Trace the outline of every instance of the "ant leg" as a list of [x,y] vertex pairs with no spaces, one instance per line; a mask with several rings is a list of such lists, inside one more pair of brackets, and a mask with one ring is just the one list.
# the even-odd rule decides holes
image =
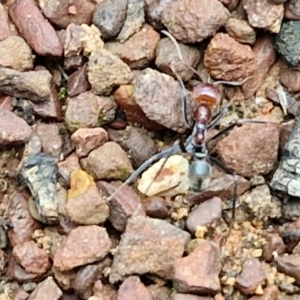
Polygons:
[[[241,119],[243,120],[238,120],[233,122],[233,123],[229,125],[225,128],[223,129],[215,135],[208,140],[207,142],[210,142],[225,134],[229,131],[236,126],[240,126],[248,123],[265,124],[274,124],[278,125],[279,124],[275,122],[263,121],[259,120],[245,119]],[[208,128],[210,128],[209,126]]]
[[184,117],[185,125],[187,128],[191,128],[191,126],[188,121],[187,116],[187,93],[184,85],[182,80],[179,75],[171,65],[171,69],[172,71],[175,75],[180,85],[183,92],[183,97],[181,101],[181,105],[182,113]]
[[208,124],[207,129],[210,129],[217,125],[217,124],[228,112],[228,107],[224,106],[226,107],[223,107],[221,111],[214,117],[212,121]]
[[129,185],[130,184],[137,179],[138,176],[144,171],[152,164],[156,161],[162,158],[172,156],[170,155],[182,152],[179,145],[175,145],[166,149],[161,152],[154,155],[147,160],[141,165],[140,165],[138,169],[125,180],[116,191],[109,196],[106,201],[108,202],[113,198],[114,198],[119,191],[125,186]]

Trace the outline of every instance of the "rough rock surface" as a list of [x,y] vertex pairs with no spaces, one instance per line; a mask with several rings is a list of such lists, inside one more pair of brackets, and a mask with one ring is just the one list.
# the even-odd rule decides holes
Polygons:
[[[245,124],[241,127],[235,128],[230,132],[228,136],[218,143],[217,150],[221,159],[226,165],[228,167],[234,170],[239,175],[249,177],[256,175],[265,174],[269,172],[273,167],[277,159],[277,153],[279,145],[279,134],[280,130],[278,126],[270,123],[262,124],[254,124]],[[268,144],[264,142],[268,140]]]
[[135,69],[144,68],[148,66],[155,57],[155,51],[160,38],[159,34],[149,25],[145,24],[140,31],[135,34],[123,43],[117,42],[110,42],[106,43],[105,48],[123,60],[131,69]]
[[126,278],[121,285],[118,291],[118,300],[136,299],[137,300],[154,300],[148,289],[144,285],[137,276],[131,276],[127,278]]
[[93,51],[89,57],[88,68],[88,79],[92,87],[92,91],[96,94],[105,95],[109,94],[113,88],[119,85],[128,84],[132,78],[131,70],[122,60],[108,51],[104,49],[97,49],[99,50]]
[[34,58],[32,52],[30,48],[26,43],[23,38],[16,36],[10,36],[0,42],[0,66],[10,68],[21,71],[29,70],[33,68],[33,62]]
[[251,26],[259,28],[263,28],[268,30],[273,33],[278,33],[280,30],[281,22],[283,18],[284,8],[283,4],[274,4],[270,1],[250,0],[244,0],[243,3],[244,8],[247,14],[248,19]]
[[85,158],[81,159],[81,164],[83,168],[97,180],[104,179],[121,180],[125,180],[133,171],[132,167],[128,158],[126,154],[119,145],[113,142],[108,142],[94,150]]
[[[18,29],[22,36],[26,41],[39,55],[46,56],[51,56],[58,57],[62,56],[63,52],[63,46],[51,24],[46,20],[33,0],[16,0],[10,8],[9,13],[12,20]],[[37,33],[39,33],[39,37],[37,39]]]
[[203,241],[193,252],[186,257],[176,259],[174,263],[174,273],[173,280],[177,285],[179,291],[184,293],[203,294],[215,294],[219,291],[221,287],[218,276],[221,270],[221,263],[219,258],[220,250],[216,245],[211,242],[207,241]]
[[[163,220],[154,219],[142,217],[133,217],[128,220],[126,230],[122,236],[121,241],[118,247],[117,253],[115,254],[109,278],[110,282],[113,283],[123,279],[126,275],[153,273],[165,278],[172,278],[172,265],[175,259],[182,256],[186,244],[189,240],[190,236],[189,234]],[[139,261],[142,256],[144,262],[142,265]]]
[[[146,68],[143,72],[139,72],[133,79],[134,93],[134,100],[140,107],[148,118],[166,127],[178,132],[184,132],[186,129],[181,103],[183,95],[183,92],[178,82],[174,80],[171,76],[164,74],[150,68]],[[189,106],[188,102],[187,106]]]
[[217,79],[221,79],[229,81],[241,81],[247,78],[253,74],[256,69],[256,58],[254,53],[251,48],[247,45],[243,45],[239,43],[232,38],[228,35],[223,33],[217,33],[211,40],[206,50],[204,58],[204,64],[208,71],[210,75]]
[[80,226],[72,230],[63,242],[60,248],[59,247],[55,253],[53,264],[54,267],[61,271],[67,271],[79,266],[98,261],[105,257],[108,253],[111,246],[111,242],[109,238],[105,228],[99,227],[95,225],[89,226]]
[[93,14],[93,23],[100,29],[101,33],[103,39],[108,39],[113,38],[118,35],[121,30],[126,18],[127,9],[126,8],[127,4],[127,0],[107,0],[99,2]]
[[8,110],[4,109],[0,109],[0,143],[6,145],[4,144],[24,143],[28,141],[32,132],[32,130],[28,124],[25,121]]
[[265,273],[262,268],[260,262],[257,258],[249,258],[244,262],[243,266],[242,271],[237,278],[235,283],[239,290],[240,290],[245,294],[254,294],[259,285],[263,285],[266,279],[266,277]]
[[225,24],[230,15],[229,11],[217,0],[203,0],[200,2],[196,0],[185,0],[183,1],[174,1],[165,7],[162,13],[162,21],[173,36],[181,42],[190,43],[200,42],[206,38],[213,35],[219,28]]
[[49,71],[45,70],[35,71],[21,72],[14,70],[6,68],[0,68],[0,91],[6,94],[14,97],[23,98],[30,100],[34,102],[39,103],[48,100],[51,96],[51,81],[52,77]]
[[58,0],[60,1],[52,0],[45,1],[43,0],[38,0],[43,13],[51,22],[57,25],[62,28],[66,28],[70,24],[72,23],[80,25],[84,23],[88,24],[91,22],[92,14],[95,8],[95,3],[91,1],[87,0],[78,1],[74,0],[68,1],[70,0]]

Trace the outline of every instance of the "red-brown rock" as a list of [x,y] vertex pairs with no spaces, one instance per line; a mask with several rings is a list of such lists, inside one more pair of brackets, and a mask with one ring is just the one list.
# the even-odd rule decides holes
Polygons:
[[5,109],[1,109],[0,112],[0,144],[4,145],[11,144],[15,144],[24,143],[28,141],[32,132],[32,130],[28,124],[21,118],[17,116],[12,112],[9,112],[11,111]]
[[297,0],[288,0],[286,4],[285,5],[284,17],[288,19],[295,20],[300,20],[300,2]]
[[275,4],[271,1],[249,0],[244,0],[243,3],[244,8],[247,14],[248,19],[251,26],[259,28],[263,28],[268,30],[273,33],[277,33],[280,31],[281,23],[283,18],[284,8],[283,4]]
[[62,28],[66,28],[69,24],[73,23],[79,25],[84,23],[86,24],[90,24],[93,12],[95,8],[96,2],[87,0],[83,0],[79,1],[75,0],[58,0],[60,1],[53,0],[43,1],[39,0],[43,14],[53,23],[57,25]]
[[229,11],[217,0],[201,0],[200,2],[196,0],[184,0],[179,1],[173,1],[165,7],[162,13],[162,22],[168,29],[173,36],[181,42],[190,43],[200,42],[206,38],[213,35],[219,28],[225,24],[230,15]]
[[63,52],[63,46],[54,29],[48,21],[44,17],[38,8],[33,0],[16,0],[10,8],[9,12],[12,20],[18,29],[21,34],[27,42],[39,55],[46,56],[51,56],[58,57],[62,56]]
[[9,36],[14,34],[11,32],[10,25],[7,12],[3,5],[0,2],[0,41],[1,41],[7,38]]
[[[218,143],[217,148],[218,153],[221,159],[225,164],[226,166],[235,171],[238,175],[249,177],[256,175],[262,175],[267,173],[274,168],[273,166],[277,160],[277,155],[279,144],[279,139],[280,127],[271,123],[261,124],[250,123],[234,129],[223,140]],[[263,119],[272,121],[273,119],[268,117]]]
[[28,206],[28,201],[29,195],[25,193],[15,193],[11,198],[9,204],[7,215],[8,220],[11,222],[12,226],[8,231],[8,236],[12,245],[13,246],[27,242],[31,240],[33,233],[39,226],[37,222],[33,219],[29,211]]
[[104,143],[108,141],[108,135],[105,129],[101,128],[80,128],[72,134],[71,139],[76,148],[76,153],[80,158],[88,155],[90,152],[98,147],[102,146]]
[[218,277],[221,270],[220,249],[213,243],[208,241],[204,241],[190,254],[187,257],[179,258],[174,262],[174,274],[173,281],[178,285],[178,291],[185,293],[190,293],[203,295],[204,294],[216,294],[221,288],[220,282]]
[[154,300],[154,299],[144,284],[140,281],[139,277],[135,276],[131,276],[127,278],[126,278],[121,285],[118,291],[117,300],[126,300],[130,299],[141,300]]
[[37,285],[37,286],[28,299],[29,300],[39,300],[46,299],[57,300],[61,299],[62,293],[62,292],[59,288],[54,281],[52,277],[48,277],[47,279]]
[[40,248],[32,241],[29,241],[22,244],[17,244],[13,249],[13,254],[17,260],[20,264],[27,272],[40,275],[45,273],[50,267],[49,257],[44,249]]
[[221,79],[229,81],[241,81],[249,77],[255,72],[256,68],[256,59],[255,55],[250,46],[241,44],[236,41],[228,35],[223,33],[217,33],[211,40],[206,50],[204,58],[204,64],[208,71],[210,75],[218,79]]
[[242,269],[242,271],[238,276],[236,280],[235,284],[239,290],[245,294],[249,295],[250,294],[254,294],[256,290],[259,285],[263,285],[265,283],[266,277],[265,273],[262,268],[261,265],[260,261],[256,258],[248,258],[244,263]]
[[274,63],[276,59],[276,51],[272,40],[270,36],[265,35],[259,38],[253,47],[253,51],[256,56],[257,67],[255,74],[245,83],[244,83],[242,87],[243,93],[246,99],[254,95],[256,91],[263,82],[269,71],[271,67]]
[[105,257],[108,253],[111,246],[111,242],[105,229],[101,227],[94,225],[89,226],[80,226],[72,230],[64,241],[61,246],[56,252],[54,258],[53,265],[62,271],[66,271],[74,268],[75,267],[80,266],[100,260]]
[[106,43],[105,47],[112,53],[116,55],[129,65],[131,69],[138,69],[147,67],[150,63],[155,57],[155,51],[158,43],[160,39],[160,35],[149,25],[145,24],[140,31],[135,34],[123,43],[117,42],[110,42]]

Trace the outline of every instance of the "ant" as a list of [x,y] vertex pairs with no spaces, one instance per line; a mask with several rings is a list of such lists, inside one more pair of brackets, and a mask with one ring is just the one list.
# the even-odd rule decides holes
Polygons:
[[[182,111],[184,115],[186,124],[188,128],[192,128],[192,132],[185,142],[181,140],[170,147],[154,155],[143,163],[136,171],[127,178],[125,182],[121,184],[119,188],[108,197],[107,201],[109,201],[124,187],[134,182],[142,172],[143,172],[151,165],[162,158],[166,158],[152,182],[156,179],[164,167],[169,157],[176,154],[187,153],[191,156],[189,168],[190,188],[196,192],[202,191],[205,187],[204,182],[209,182],[211,177],[212,169],[211,161],[233,176],[234,180],[233,205],[232,219],[234,219],[235,209],[236,203],[237,185],[234,172],[232,171],[216,158],[211,156],[207,148],[208,143],[224,134],[237,125],[241,125],[247,122],[258,123],[266,123],[265,121],[253,120],[243,120],[234,122],[211,138],[207,141],[207,131],[217,125],[218,123],[229,111],[227,106],[223,107],[213,118],[212,113],[213,109],[221,107],[222,97],[217,85],[220,84],[226,84],[236,86],[241,85],[251,78],[249,77],[240,82],[233,82],[221,81],[213,83],[197,83],[192,86],[191,96],[197,104],[193,112],[193,127],[188,124],[186,113],[187,93],[182,80],[171,65],[171,70],[176,77],[183,91]],[[179,58],[183,64],[194,72],[201,78],[198,72],[184,63],[180,49],[174,37],[169,32],[163,31],[161,32],[168,36],[173,42],[177,50]],[[145,195],[152,184],[150,183],[149,187],[144,193]]]

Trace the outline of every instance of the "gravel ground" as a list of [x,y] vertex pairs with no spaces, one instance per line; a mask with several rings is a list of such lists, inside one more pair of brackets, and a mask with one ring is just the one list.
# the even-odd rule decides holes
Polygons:
[[[81,299],[96,300],[225,300],[300,300],[300,226],[299,141],[300,123],[296,120],[299,113],[300,72],[298,68],[300,53],[300,0],[254,0],[54,0],[9,0],[0,2],[0,300],[77,300]],[[209,139],[233,122],[251,118],[256,121],[236,126],[208,145],[211,156],[218,158],[231,172],[214,165],[204,188],[199,192],[192,191],[189,170],[190,156],[179,153],[170,157],[161,171],[163,159],[150,167],[130,185],[119,187],[142,164],[180,138],[184,140],[190,135],[199,87],[215,82],[213,93],[223,101],[218,107],[210,107],[212,115],[226,106],[229,112],[207,134]],[[162,30],[169,32],[177,41],[177,45]],[[186,117],[182,110],[182,99],[186,104]],[[233,198],[237,198],[233,220]]]

